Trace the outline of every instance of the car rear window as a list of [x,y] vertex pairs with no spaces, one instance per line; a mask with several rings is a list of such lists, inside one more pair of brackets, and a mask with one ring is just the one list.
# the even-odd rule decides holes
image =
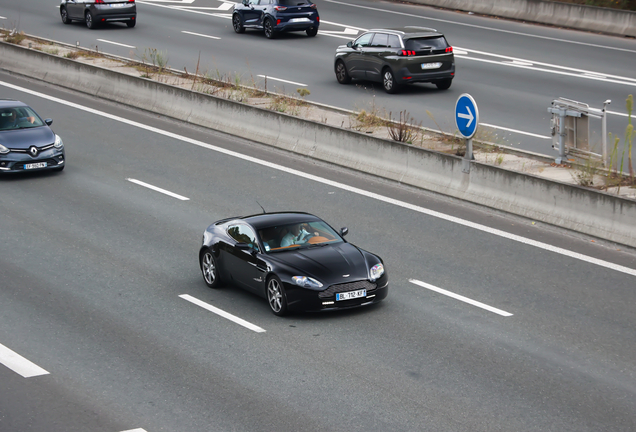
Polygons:
[[300,0],[280,0],[273,2],[280,5],[289,6],[298,6],[312,4],[308,1]]
[[409,39],[405,41],[405,49],[415,51],[440,50],[445,50],[449,46],[446,40],[443,36],[436,36],[438,37],[424,38],[417,38]]

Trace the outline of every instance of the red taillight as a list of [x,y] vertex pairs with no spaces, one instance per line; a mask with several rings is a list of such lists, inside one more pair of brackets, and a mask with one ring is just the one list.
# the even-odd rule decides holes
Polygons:
[[316,21],[319,22],[320,21],[320,17],[316,17]]
[[278,11],[284,11],[288,8],[284,6],[275,6],[274,9]]
[[95,0],[95,4],[104,4],[104,0]]
[[401,50],[401,55],[404,56],[415,56],[416,54],[416,52],[415,51],[407,50]]
[[453,48],[451,47],[447,47],[445,50],[446,53],[453,52]]
[[128,0],[129,3],[133,3],[136,1],[134,0]]
[[279,18],[276,23],[276,25],[280,25],[281,21]]
[[406,77],[402,78],[405,80],[409,80],[413,78],[409,76],[410,77]]
[[317,9],[317,6],[315,4],[311,4],[310,7],[310,8],[315,9]]

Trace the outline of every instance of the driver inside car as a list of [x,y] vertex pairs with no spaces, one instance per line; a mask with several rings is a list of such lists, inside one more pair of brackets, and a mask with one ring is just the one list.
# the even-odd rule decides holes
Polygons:
[[293,245],[306,243],[311,235],[306,229],[306,224],[298,224],[290,227],[286,235],[282,238],[281,242],[280,247],[284,247]]

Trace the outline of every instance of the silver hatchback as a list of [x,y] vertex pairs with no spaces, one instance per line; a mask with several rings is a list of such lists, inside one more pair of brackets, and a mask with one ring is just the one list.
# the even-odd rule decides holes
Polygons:
[[75,21],[83,21],[90,30],[108,22],[121,22],[126,23],[128,27],[134,27],[136,24],[137,13],[135,0],[61,0],[60,11],[62,22],[67,25]]

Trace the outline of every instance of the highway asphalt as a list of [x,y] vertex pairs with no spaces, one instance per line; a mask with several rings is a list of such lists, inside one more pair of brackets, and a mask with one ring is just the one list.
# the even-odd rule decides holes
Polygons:
[[[64,172],[0,177],[0,431],[137,431],[587,431],[636,429],[636,394],[635,251],[321,164],[239,139],[0,72],[1,96],[22,100],[53,121],[53,129],[64,139],[68,164]],[[348,226],[348,240],[383,257],[390,276],[390,297],[378,306],[340,313],[273,316],[264,300],[231,287],[211,291],[204,284],[196,262],[203,229],[217,218],[261,212],[256,200],[269,211],[298,210],[316,213],[336,227]],[[260,327],[264,332],[253,331],[185,300],[186,294]],[[7,349],[37,366],[40,374],[26,377],[7,366]],[[129,181],[135,179],[188,199],[184,201]]]
[[[312,92],[307,99],[343,108],[391,113],[396,119],[401,111],[407,111],[416,122],[432,128],[454,133],[454,106],[459,94],[470,93],[479,105],[483,139],[557,157],[551,146],[550,119],[547,109],[553,99],[565,97],[599,108],[609,99],[608,131],[622,138],[627,124],[625,100],[636,88],[636,40],[503,20],[408,4],[377,1],[347,1],[324,0],[317,2],[321,18],[321,31],[317,38],[307,38],[304,33],[281,35],[277,40],[269,41],[259,31],[238,35],[233,32],[230,19],[231,3],[218,0],[137,0],[138,24],[133,30],[114,24],[91,32],[79,23],[68,26],[61,24],[57,3],[34,0],[11,1],[0,0],[0,25],[40,36],[128,57],[147,58],[152,48],[167,56],[170,67],[195,71],[198,63],[200,72],[233,80],[238,76],[244,83],[264,86],[263,76],[268,76],[267,88],[296,95],[296,89],[304,86]],[[367,83],[345,86],[338,85],[333,72],[333,57],[336,47],[354,38],[364,29],[415,25],[433,27],[443,32],[455,49],[457,68],[456,80],[448,91],[440,91],[430,84],[411,86],[398,95],[386,95],[380,86]],[[591,119],[591,144],[600,153],[601,127],[599,119]]]

